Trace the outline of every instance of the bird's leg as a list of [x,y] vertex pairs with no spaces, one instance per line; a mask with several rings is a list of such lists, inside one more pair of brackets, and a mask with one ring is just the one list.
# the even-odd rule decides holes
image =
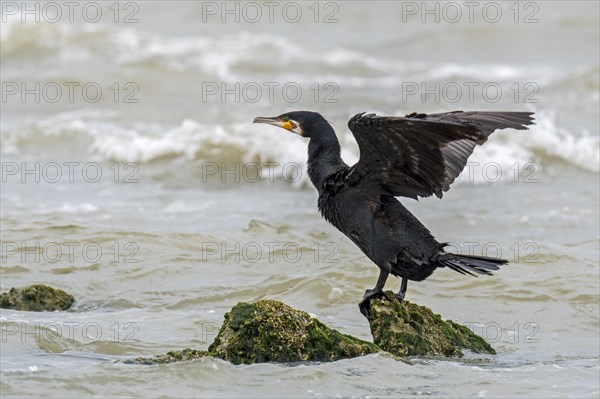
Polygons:
[[402,278],[401,286],[399,291],[396,296],[397,296],[398,300],[401,301],[404,299],[407,289],[408,278]]
[[365,317],[369,318],[369,304],[371,299],[376,297],[383,296],[388,300],[390,300],[384,292],[383,288],[387,279],[389,272],[381,270],[376,284],[373,289],[367,289],[359,305],[359,310]]

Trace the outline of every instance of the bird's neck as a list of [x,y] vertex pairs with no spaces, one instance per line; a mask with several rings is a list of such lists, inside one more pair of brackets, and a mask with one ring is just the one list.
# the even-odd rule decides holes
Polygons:
[[341,157],[341,149],[338,140],[332,127],[328,124],[322,127],[318,137],[311,138],[308,145],[308,174],[312,182],[319,192],[322,191],[325,180],[330,176],[347,166],[343,161]]

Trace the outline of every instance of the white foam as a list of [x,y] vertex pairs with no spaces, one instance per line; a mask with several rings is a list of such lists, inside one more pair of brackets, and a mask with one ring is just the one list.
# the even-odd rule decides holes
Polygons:
[[562,159],[566,162],[571,163],[589,171],[596,172],[600,172],[600,137],[590,135],[588,131],[582,131],[579,135],[575,135],[565,128],[558,126],[556,122],[557,118],[556,112],[552,110],[542,110],[536,113],[536,125],[531,128],[531,133],[524,136],[520,143],[524,147],[534,152],[539,152],[544,154]]
[[[88,152],[105,159],[121,162],[153,162],[166,157],[178,157],[184,160],[205,160],[228,163],[258,163],[275,162],[275,172],[281,172],[287,163],[295,163],[305,167],[307,156],[306,140],[271,127],[244,122],[216,126],[186,118],[178,126],[170,127],[142,124],[126,127],[112,120],[112,114],[100,111],[80,111],[60,114],[52,118],[40,121],[28,130],[27,134],[57,137],[89,137]],[[527,131],[504,131],[495,133],[485,145],[477,147],[469,161],[473,169],[466,168],[458,182],[477,183],[496,182],[497,169],[501,169],[502,181],[515,181],[515,167],[524,173],[528,162],[538,162],[542,156],[546,159],[556,158],[589,171],[599,173],[600,139],[585,132],[574,133],[557,125],[556,113],[551,110],[536,111],[536,124]],[[358,148],[350,132],[341,123],[335,126],[340,138],[343,158],[349,164],[355,163],[359,157]],[[299,184],[308,182],[304,168]],[[19,147],[19,141],[13,141],[9,147]],[[263,168],[263,173],[269,173],[269,169]],[[11,135],[3,133],[3,138]]]
[[[60,54],[81,50],[90,56],[95,55],[91,49],[98,48],[113,55],[117,64],[150,63],[170,70],[200,72],[228,81],[244,80],[244,76],[256,79],[266,73],[272,81],[294,81],[307,84],[316,81],[332,81],[346,88],[379,88],[400,87],[407,78],[416,81],[453,79],[462,80],[496,80],[502,84],[534,77],[539,84],[572,78],[568,71],[546,66],[527,66],[410,62],[371,56],[365,52],[339,48],[311,47],[310,52],[315,55],[308,61],[303,56],[310,50],[299,43],[273,34],[241,32],[233,35],[209,36],[167,37],[130,28],[120,29],[107,25],[86,25],[82,28],[52,24],[23,24],[10,18],[2,27],[3,56],[29,48],[33,39],[35,47],[51,48]],[[164,157],[181,157],[185,159],[223,159],[244,162],[295,162],[304,165],[306,161],[306,144],[303,140],[263,126],[257,127],[245,122],[214,125],[186,119],[177,126],[124,125],[117,122],[114,114],[101,111],[84,110],[67,113],[39,122],[33,128],[23,131],[2,129],[2,153],[17,153],[27,135],[59,136],[76,135],[90,138],[89,152],[105,158],[130,162],[151,162]],[[516,163],[525,164],[543,155],[561,159],[589,171],[599,172],[599,138],[586,132],[572,132],[558,125],[555,111],[549,109],[537,111],[537,125],[526,132],[501,132],[494,135],[487,144],[476,149],[469,162],[483,164],[498,163],[505,177],[511,175],[509,168]],[[338,126],[345,160],[351,164],[358,160],[358,152],[345,125]],[[480,171],[465,181],[484,182],[488,180]],[[584,79],[595,71],[582,67],[575,70]],[[50,29],[52,40],[43,39],[45,31]],[[267,58],[269,63],[257,65]]]
[[64,24],[37,22],[33,19],[28,19],[25,23],[21,22],[21,15],[13,14],[15,15],[2,15],[3,20],[0,24],[0,43],[2,47],[2,53],[3,57],[9,56],[20,51],[42,49],[53,49],[60,45],[63,37],[68,34],[70,28]]
[[64,213],[82,214],[93,213],[98,211],[98,207],[96,205],[89,203],[74,204],[66,203],[57,211]]
[[88,214],[97,212],[99,208],[95,205],[90,203],[83,203],[75,204],[69,203],[65,203],[58,207],[48,208],[41,208],[35,213],[42,214],[53,214],[57,213],[74,214]]
[[[275,163],[273,170],[280,176],[286,165],[293,162],[302,165],[306,164],[306,143],[297,137],[263,126],[256,126],[249,123],[238,123],[225,126],[202,124],[190,119],[184,121],[178,126],[167,130],[164,134],[150,135],[136,130],[112,128],[102,130],[102,134],[94,134],[93,141],[89,148],[90,151],[109,159],[126,162],[150,162],[165,157],[179,156],[189,160],[196,159],[203,159],[219,162],[232,163],[236,162],[261,164],[269,162]],[[306,182],[305,172],[297,183]],[[262,168],[263,174],[269,173],[269,168]]]
[[[305,83],[333,81],[344,87],[399,87],[405,81],[445,80],[496,81],[500,83],[508,83],[534,77],[537,83],[552,82],[567,74],[555,68],[544,66],[519,67],[507,64],[502,65],[451,63],[431,63],[373,56],[366,52],[335,47],[315,46],[308,47],[282,36],[266,33],[241,32],[216,36],[202,35],[170,37],[129,27],[121,28],[104,24],[86,24],[82,27],[67,24],[35,23],[22,23],[14,16],[9,16],[7,23],[2,25],[1,41],[4,58],[23,51],[53,51],[62,62],[72,62],[75,56],[78,60],[94,57],[98,54],[108,54],[117,65],[145,63],[172,71],[198,72],[226,81],[256,80],[263,73],[274,81],[291,81]],[[312,54],[309,60],[305,57],[306,53]]]

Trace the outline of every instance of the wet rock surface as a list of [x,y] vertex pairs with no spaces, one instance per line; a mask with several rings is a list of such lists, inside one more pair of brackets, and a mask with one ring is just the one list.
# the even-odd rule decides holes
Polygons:
[[34,285],[24,288],[11,288],[9,292],[0,294],[0,308],[8,309],[12,309],[20,311],[63,311],[69,309],[74,302],[74,297],[62,290],[44,285]]
[[495,350],[482,338],[475,334],[466,327],[449,320],[447,321],[442,320],[441,316],[432,312],[429,308],[404,301],[400,302],[392,292],[386,292],[388,298],[375,299],[371,301],[369,321],[374,342],[383,350],[397,356],[403,357],[408,356],[452,356],[461,357],[465,348],[478,353],[489,354],[495,354]]
[[147,365],[175,363],[176,362],[193,360],[209,356],[211,356],[210,352],[205,351],[186,348],[182,350],[176,351],[171,351],[163,355],[158,355],[154,357],[145,358],[141,357],[124,361],[124,363],[131,364],[143,364]]
[[372,299],[369,320],[374,343],[367,342],[331,329],[318,320],[311,317],[306,313],[274,300],[262,300],[255,303],[238,303],[225,316],[224,322],[217,336],[207,351],[188,349],[170,352],[150,358],[139,358],[126,361],[126,363],[147,364],[163,364],[196,359],[208,356],[229,361],[235,364],[273,363],[328,362],[384,351],[401,358],[410,356],[455,357],[463,356],[463,350],[467,349],[486,354],[495,354],[494,350],[488,343],[465,327],[451,321],[446,321],[426,307],[413,304],[407,301],[399,302],[391,291],[388,295],[389,299]]
[[365,355],[381,351],[378,347],[371,343],[341,333],[328,327],[316,319],[312,318],[305,312],[294,309],[280,302],[271,300],[263,300],[253,304],[239,303],[226,315],[224,324],[209,350],[214,356],[230,361],[235,364],[248,364],[262,362],[284,362],[316,361],[325,362]]

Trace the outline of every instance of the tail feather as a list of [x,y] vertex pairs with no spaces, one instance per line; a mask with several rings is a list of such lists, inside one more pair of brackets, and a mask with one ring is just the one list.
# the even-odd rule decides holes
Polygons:
[[492,275],[492,271],[499,270],[499,266],[502,265],[508,264],[508,261],[504,259],[494,258],[482,256],[460,255],[456,254],[444,254],[438,261],[443,267],[447,267],[462,274],[468,274],[477,277],[474,273],[488,275]]

